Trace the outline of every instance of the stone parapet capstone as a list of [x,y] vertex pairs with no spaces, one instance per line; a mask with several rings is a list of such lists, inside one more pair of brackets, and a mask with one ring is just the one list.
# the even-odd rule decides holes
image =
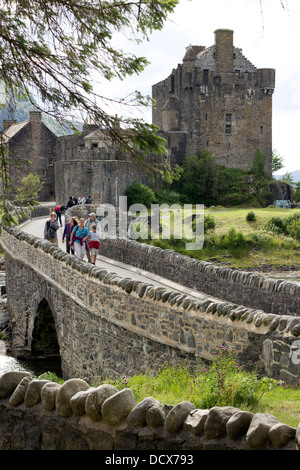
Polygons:
[[137,403],[132,390],[127,387],[120,390],[109,384],[104,384],[92,388],[82,379],[72,378],[61,384],[34,378],[26,371],[11,371],[0,376],[0,450],[213,450],[300,450],[300,424],[295,428],[280,422],[274,415],[267,413],[253,413],[230,406],[216,406],[209,409],[197,409],[192,402],[185,401],[172,405],[161,403],[150,396]]

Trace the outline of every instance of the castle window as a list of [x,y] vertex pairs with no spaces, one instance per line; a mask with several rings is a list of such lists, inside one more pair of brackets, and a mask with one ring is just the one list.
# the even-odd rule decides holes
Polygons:
[[215,76],[213,79],[213,84],[216,86],[220,86],[221,82],[221,77],[219,76]]
[[225,119],[225,120],[227,123],[231,123],[231,114],[226,114]]
[[211,141],[207,140],[207,147],[209,147],[209,142]]
[[91,145],[91,149],[98,148],[98,143],[92,143]]
[[175,78],[173,74],[171,76],[171,82],[170,93],[174,93],[175,89]]
[[227,144],[227,148],[229,151],[231,144],[230,146],[230,142],[228,142]]
[[263,133],[263,126],[260,126],[260,134],[262,137]]
[[227,135],[231,135],[231,124],[226,124],[225,129],[225,134]]
[[203,84],[207,84],[208,82],[208,74],[209,70],[208,69],[204,69],[203,72]]
[[205,114],[205,120],[208,120],[208,116],[209,115]]

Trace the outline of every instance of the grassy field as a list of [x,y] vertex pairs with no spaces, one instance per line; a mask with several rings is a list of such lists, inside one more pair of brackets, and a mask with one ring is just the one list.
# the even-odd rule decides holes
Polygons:
[[[205,209],[205,214],[213,218],[215,222],[215,230],[208,232],[205,236],[206,242],[201,250],[186,251],[183,240],[178,241],[176,240],[171,241],[167,239],[159,240],[142,240],[148,243],[167,249],[171,249],[198,259],[211,261],[220,264],[240,269],[273,270],[298,266],[298,264],[300,269],[300,240],[298,239],[264,231],[264,225],[269,218],[274,217],[278,217],[282,218],[290,216],[294,214],[300,214],[300,209],[280,209],[273,206],[266,208],[226,208],[219,206]],[[232,246],[225,247],[218,244],[218,237],[224,236],[232,229],[242,233],[244,237],[253,239],[255,237],[259,239],[255,246]],[[182,228],[176,224],[169,224],[168,218],[165,213],[162,218],[163,229],[168,233],[168,228],[170,228],[172,236],[181,233]],[[255,215],[255,221],[251,222],[246,220],[246,215],[252,211]],[[264,236],[266,243],[262,242]],[[190,215],[185,212],[185,216]]]

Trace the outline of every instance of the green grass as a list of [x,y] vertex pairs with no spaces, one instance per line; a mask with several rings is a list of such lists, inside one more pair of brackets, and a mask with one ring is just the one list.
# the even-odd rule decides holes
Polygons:
[[[96,387],[104,383],[113,384],[119,391],[127,387],[131,389],[138,403],[145,398],[150,396],[165,404],[175,405],[183,401],[190,401],[199,409],[209,409],[214,406],[232,406],[255,413],[271,413],[282,422],[296,428],[300,422],[300,389],[284,387],[280,382],[264,377],[259,377],[255,371],[245,371],[235,363],[234,356],[223,347],[209,366],[201,361],[191,367],[191,363],[174,357],[169,359],[156,374],[151,371],[131,376],[124,375],[117,379],[112,379],[108,377],[103,380],[96,380],[90,385]],[[39,377],[45,379],[63,383],[63,379],[57,378],[54,374],[46,373]]]
[[[200,250],[188,251],[185,247],[186,240],[167,239],[153,240],[140,240],[146,243],[158,246],[164,249],[171,249],[200,260],[206,260],[239,269],[254,269],[258,270],[266,265],[275,268],[286,266],[300,265],[300,241],[294,238],[264,230],[265,222],[272,217],[285,217],[300,213],[300,209],[282,209],[272,206],[265,208],[226,208],[219,206],[205,209],[205,215],[210,215],[215,220],[215,229],[205,234],[205,246]],[[232,229],[242,233],[246,240],[251,241],[247,246],[236,246],[230,245],[226,246],[219,241]],[[182,228],[173,224],[174,217],[171,217],[171,234],[175,235],[182,232]],[[165,215],[162,219],[163,230],[169,228],[168,219]],[[248,212],[255,212],[255,221],[246,221]],[[258,243],[253,244],[254,237]],[[185,216],[189,215],[188,211]]]

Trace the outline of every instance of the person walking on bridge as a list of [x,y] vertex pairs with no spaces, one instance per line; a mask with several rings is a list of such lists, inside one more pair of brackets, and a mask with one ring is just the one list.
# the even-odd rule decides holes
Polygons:
[[74,251],[73,247],[70,246],[71,236],[72,231],[74,228],[74,227],[78,225],[77,221],[76,221],[75,217],[72,217],[69,222],[66,223],[64,229],[62,237],[62,241],[64,244],[66,239],[66,249],[67,253],[70,253],[74,255]]
[[50,215],[50,219],[46,221],[44,229],[44,238],[54,244],[58,245],[57,230],[59,229],[59,225],[57,221],[56,220],[56,214],[57,213],[53,212]]
[[73,228],[71,235],[71,239],[70,244],[72,247],[74,244],[74,248],[75,254],[78,258],[83,259],[88,249],[87,239],[89,234],[87,229],[84,225],[85,221],[82,217],[79,221],[79,225]]

